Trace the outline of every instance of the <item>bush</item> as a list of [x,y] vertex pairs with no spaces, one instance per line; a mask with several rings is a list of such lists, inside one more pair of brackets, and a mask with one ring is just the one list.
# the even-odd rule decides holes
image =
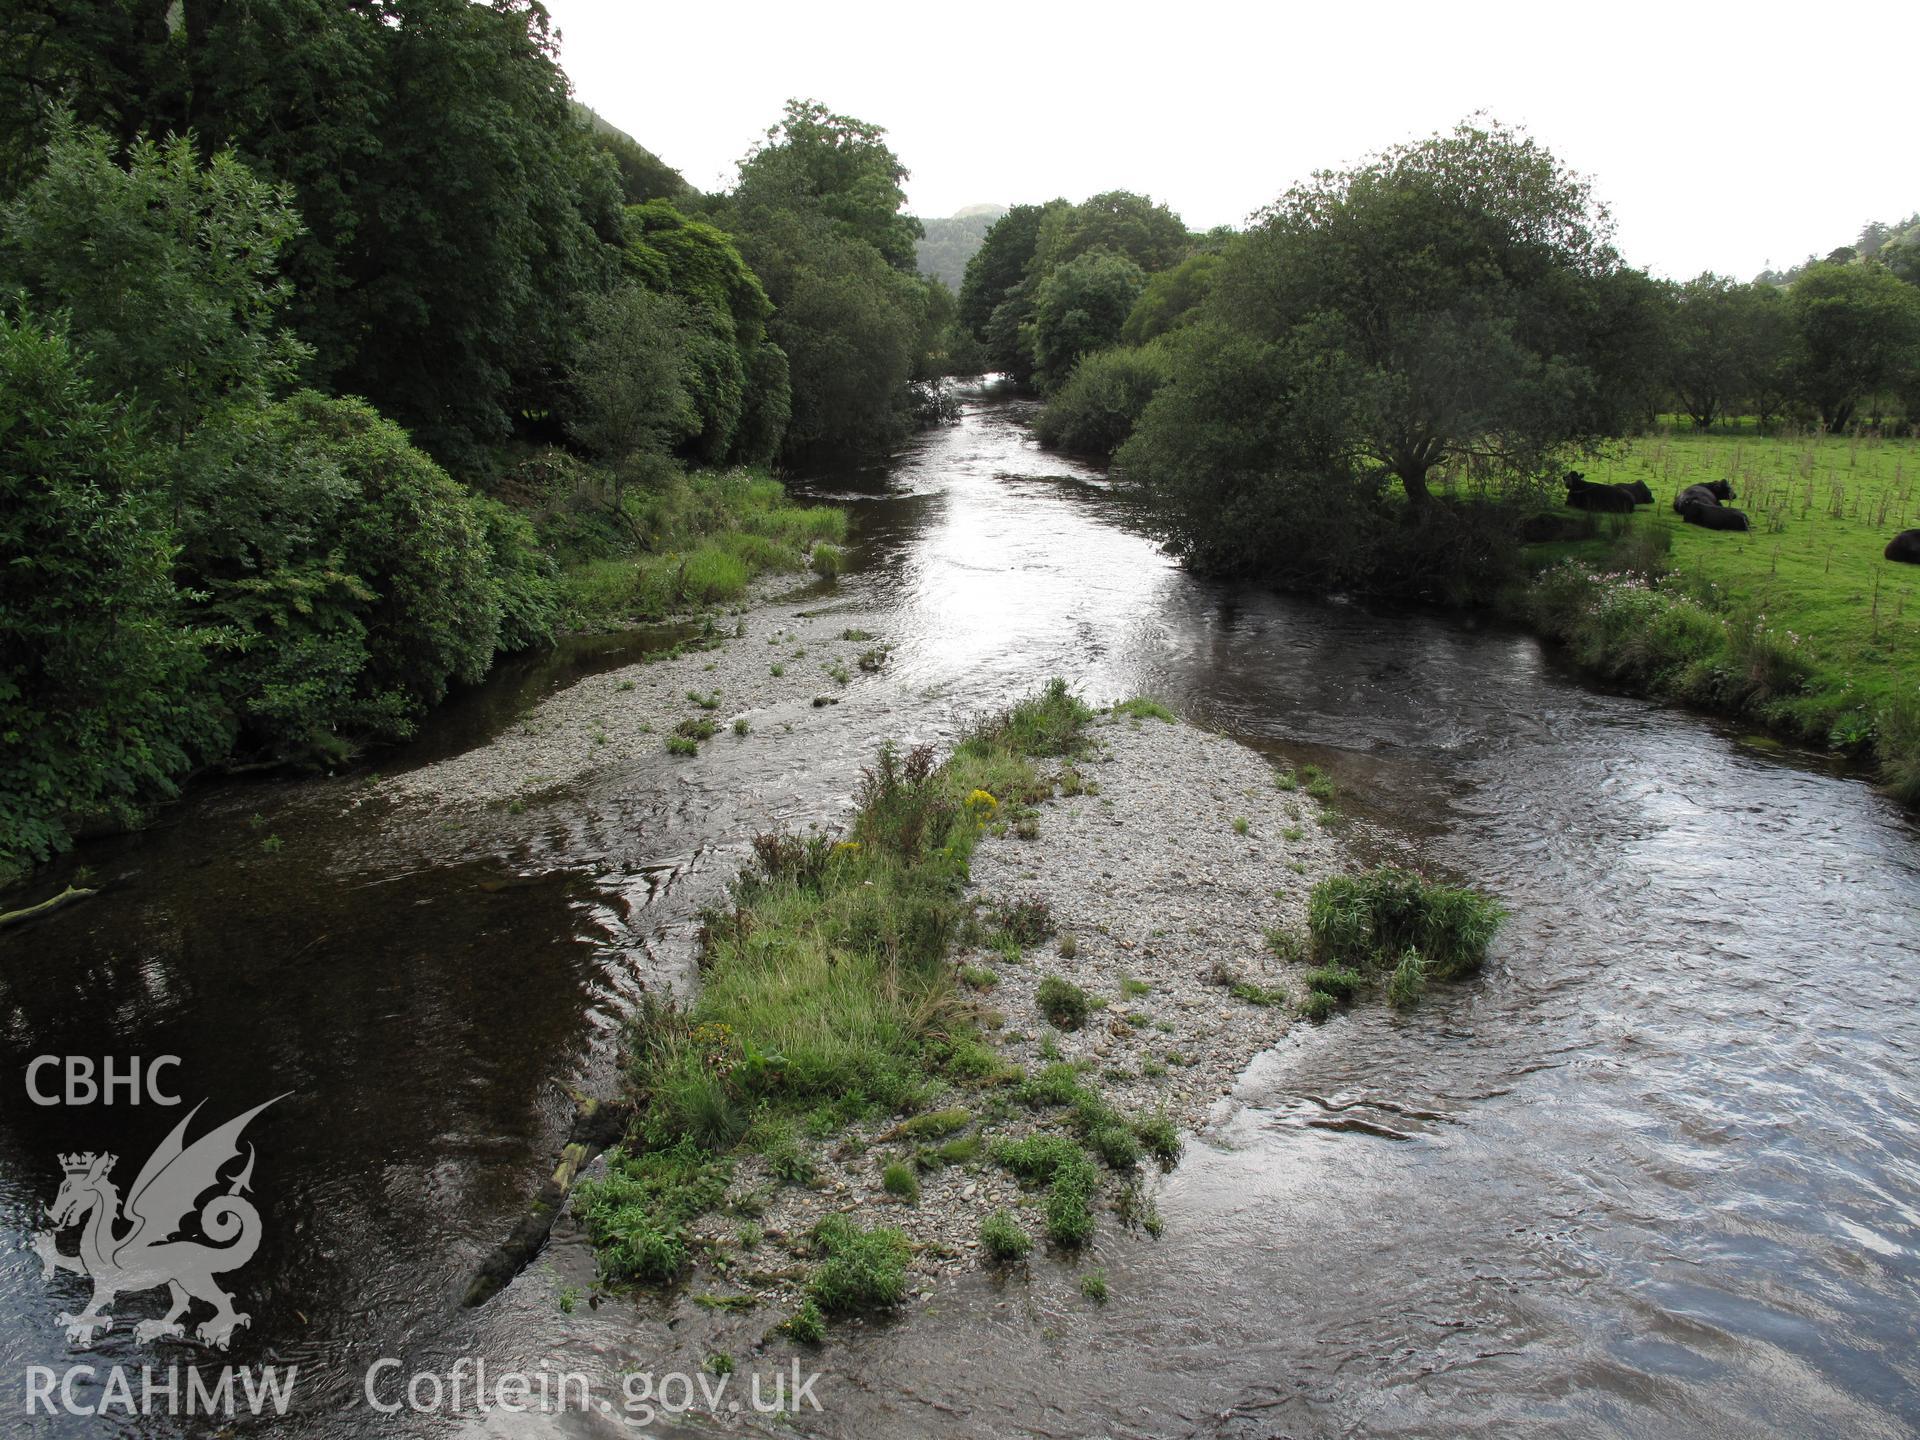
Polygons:
[[810,559],[810,566],[815,574],[829,581],[837,579],[844,569],[844,554],[837,545],[823,543],[815,546]]
[[1054,394],[1034,424],[1037,437],[1045,444],[1074,453],[1108,458],[1127,440],[1156,391],[1168,380],[1171,367],[1166,354],[1160,347],[1114,348],[1088,355],[1077,364],[1064,385]]
[[303,391],[254,415],[230,415],[204,428],[182,459],[182,565],[205,598],[195,618],[222,641],[214,675],[251,737],[278,754],[328,753],[345,737],[404,738],[453,683],[481,679],[499,647],[544,638],[555,608],[525,526],[469,493],[363,402]]
[[1063,1030],[1076,1030],[1085,1023],[1091,1008],[1090,996],[1083,989],[1057,976],[1047,976],[1040,982],[1036,994],[1037,1007],[1050,1023]]
[[164,511],[141,489],[147,457],[109,408],[93,399],[67,337],[0,314],[0,738],[0,876],[66,848],[75,821],[103,814],[129,824],[151,803],[174,795],[176,778],[226,740],[215,710],[203,697],[200,651],[178,621]]
[[1350,963],[1364,969],[1398,964],[1409,947],[1423,958],[1425,975],[1449,980],[1473,973],[1482,965],[1488,945],[1506,912],[1488,896],[1467,888],[1430,884],[1414,873],[1385,867],[1359,876],[1334,876],[1315,885],[1309,899],[1309,928],[1319,954],[1327,960]]

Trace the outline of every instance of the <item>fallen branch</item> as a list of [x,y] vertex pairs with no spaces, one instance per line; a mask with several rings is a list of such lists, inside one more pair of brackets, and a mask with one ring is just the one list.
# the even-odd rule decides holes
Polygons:
[[95,889],[69,886],[61,893],[38,904],[16,910],[0,913],[0,928],[26,922],[52,912],[66,905],[98,893]]

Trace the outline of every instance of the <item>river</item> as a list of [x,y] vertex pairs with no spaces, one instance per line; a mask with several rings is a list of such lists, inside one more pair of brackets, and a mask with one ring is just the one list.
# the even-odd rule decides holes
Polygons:
[[[1097,699],[1151,692],[1195,722],[1333,774],[1373,845],[1476,880],[1514,910],[1482,978],[1442,990],[1408,1018],[1365,1006],[1323,1027],[1300,1026],[1255,1063],[1160,1193],[1166,1237],[1103,1250],[1114,1300],[1094,1310],[1060,1277],[964,1279],[906,1322],[861,1328],[818,1355],[824,1410],[784,1428],[819,1435],[1908,1435],[1920,1430],[1920,833],[1859,780],[1712,722],[1593,689],[1520,633],[1417,612],[1294,599],[1194,580],[1162,555],[1097,473],[1035,446],[1027,401],[971,391],[960,423],[917,438],[882,468],[807,482],[854,513],[851,568],[830,597],[896,647],[830,745],[760,744],[669,777],[657,752],[618,758],[523,813],[409,815],[363,778],[223,784],[193,794],[146,834],[84,845],[50,882],[85,865],[104,892],[0,943],[0,1410],[13,1434],[25,1367],[157,1363],[198,1354],[109,1332],[85,1356],[70,1350],[53,1317],[85,1301],[75,1279],[43,1282],[29,1242],[69,1148],[115,1150],[137,1166],[178,1113],[128,1105],[73,1112],[25,1104],[19,1078],[34,1055],[179,1055],[178,1088],[220,1120],[286,1091],[250,1130],[267,1239],[239,1287],[251,1316],[230,1363],[301,1366],[299,1405],[271,1434],[432,1434],[428,1421],[390,1422],[359,1403],[365,1368],[381,1356],[442,1369],[462,1354],[616,1374],[656,1363],[703,1323],[682,1300],[555,1305],[555,1277],[584,1275],[582,1247],[563,1244],[483,1310],[457,1306],[472,1266],[523,1209],[564,1138],[572,1088],[607,1086],[618,1018],[640,988],[684,971],[697,903],[730,875],[755,828],[831,813],[885,735],[946,733],[959,702],[983,707],[1061,673]],[[541,695],[678,638],[662,632],[563,645],[460,697],[388,771],[485,745]],[[33,1417],[23,1434],[208,1434],[197,1420]],[[445,1425],[472,1434],[600,1433],[596,1424],[489,1416]]]

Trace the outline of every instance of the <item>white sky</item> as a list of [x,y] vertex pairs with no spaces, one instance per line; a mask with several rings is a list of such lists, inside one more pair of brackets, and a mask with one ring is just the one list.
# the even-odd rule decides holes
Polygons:
[[1082,4],[722,3],[665,5],[636,0],[548,0],[577,96],[709,191],[732,184],[736,162],[796,95],[882,125],[910,171],[909,208],[936,217],[977,202],[1018,203],[1126,187],[1168,203],[1195,229],[1242,221],[1313,169],[1343,166],[1391,143],[1445,129],[1477,109],[1527,129],[1593,182],[1617,220],[1619,245],[1629,262],[1678,279],[1710,269],[1744,278],[1850,241],[1867,219],[1893,221],[1919,209],[1920,0],[1825,5],[1644,3],[1412,4]]

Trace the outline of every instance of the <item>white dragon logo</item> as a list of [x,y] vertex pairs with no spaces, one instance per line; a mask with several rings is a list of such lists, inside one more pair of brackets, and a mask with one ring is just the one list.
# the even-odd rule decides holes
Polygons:
[[[219,1171],[240,1154],[239,1136],[247,1124],[282,1095],[243,1114],[187,1145],[183,1137],[201,1106],[196,1106],[149,1158],[130,1189],[122,1216],[119,1190],[108,1178],[118,1156],[88,1152],[59,1156],[66,1177],[47,1215],[54,1228],[35,1234],[34,1247],[48,1279],[59,1269],[88,1275],[95,1285],[90,1303],[83,1313],[59,1315],[69,1341],[85,1349],[98,1332],[111,1330],[116,1318],[104,1311],[117,1295],[168,1286],[172,1304],[164,1318],[139,1321],[133,1330],[138,1341],[184,1337],[181,1318],[195,1298],[215,1306],[215,1314],[196,1328],[196,1339],[225,1350],[236,1328],[250,1323],[250,1316],[234,1310],[232,1297],[214,1282],[213,1276],[245,1266],[258,1249],[262,1225],[256,1207],[241,1194],[250,1187],[255,1154],[249,1144],[244,1169],[198,1209],[199,1228],[213,1245],[175,1237],[206,1191],[222,1183]],[[85,1221],[77,1256],[58,1251],[56,1231]],[[123,1235],[115,1232],[123,1219],[133,1223]]]

